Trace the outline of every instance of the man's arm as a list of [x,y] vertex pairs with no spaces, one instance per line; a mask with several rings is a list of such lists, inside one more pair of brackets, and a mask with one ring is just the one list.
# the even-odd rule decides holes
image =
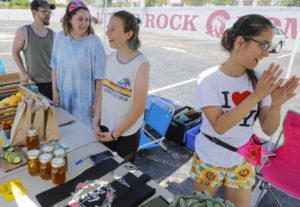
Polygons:
[[21,57],[20,53],[24,47],[26,43],[27,35],[26,28],[27,27],[23,26],[16,31],[14,41],[13,40],[12,54],[13,58],[17,65],[21,73],[21,77],[22,81],[27,83],[31,78],[27,73],[26,68],[25,70],[24,64]]

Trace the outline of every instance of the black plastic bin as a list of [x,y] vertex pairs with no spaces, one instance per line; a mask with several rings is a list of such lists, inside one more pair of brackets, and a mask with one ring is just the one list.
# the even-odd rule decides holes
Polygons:
[[[188,116],[189,118],[190,119],[182,123],[173,118],[168,129],[166,134],[166,138],[180,145],[184,145],[184,143],[183,139],[185,131],[186,131],[199,124],[202,122],[201,113],[195,113],[193,114]],[[189,109],[189,112],[192,108],[188,106],[186,106],[181,108],[180,108],[175,111],[174,116],[179,113],[183,110],[187,108]]]

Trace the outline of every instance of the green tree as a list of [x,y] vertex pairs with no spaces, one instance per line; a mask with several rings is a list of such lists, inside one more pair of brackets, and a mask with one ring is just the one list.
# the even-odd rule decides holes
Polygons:
[[282,1],[281,5],[284,6],[288,6],[299,7],[300,5],[300,1],[298,0],[282,0]]

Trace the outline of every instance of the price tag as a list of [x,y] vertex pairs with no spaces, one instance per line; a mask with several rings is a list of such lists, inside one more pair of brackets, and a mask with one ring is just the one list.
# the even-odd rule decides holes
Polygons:
[[20,197],[28,193],[26,189],[22,183],[20,179],[21,178],[17,178],[17,179],[12,180],[2,184],[0,184],[0,194],[5,198],[5,202],[8,202],[15,199]]

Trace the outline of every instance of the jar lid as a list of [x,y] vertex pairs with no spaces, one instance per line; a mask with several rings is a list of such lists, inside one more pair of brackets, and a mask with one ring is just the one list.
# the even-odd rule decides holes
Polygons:
[[51,161],[51,166],[55,168],[61,167],[65,165],[65,161],[64,158],[60,157],[56,157],[55,159],[54,157]]
[[32,149],[34,150],[29,150],[27,154],[28,158],[30,159],[34,159],[38,158],[41,153],[41,151],[37,149]]
[[43,146],[45,147],[41,147],[43,148],[41,149],[43,153],[47,153],[52,152],[54,148],[52,147],[54,146]]
[[64,149],[60,148],[58,149],[57,149],[52,153],[56,156],[54,157],[65,157],[66,153],[66,151]]
[[32,129],[27,131],[27,135],[28,137],[32,137],[37,135],[37,131],[38,130]]
[[41,154],[39,157],[40,164],[41,163],[46,163],[50,162],[53,157],[54,156],[50,153],[43,153],[45,154]]

